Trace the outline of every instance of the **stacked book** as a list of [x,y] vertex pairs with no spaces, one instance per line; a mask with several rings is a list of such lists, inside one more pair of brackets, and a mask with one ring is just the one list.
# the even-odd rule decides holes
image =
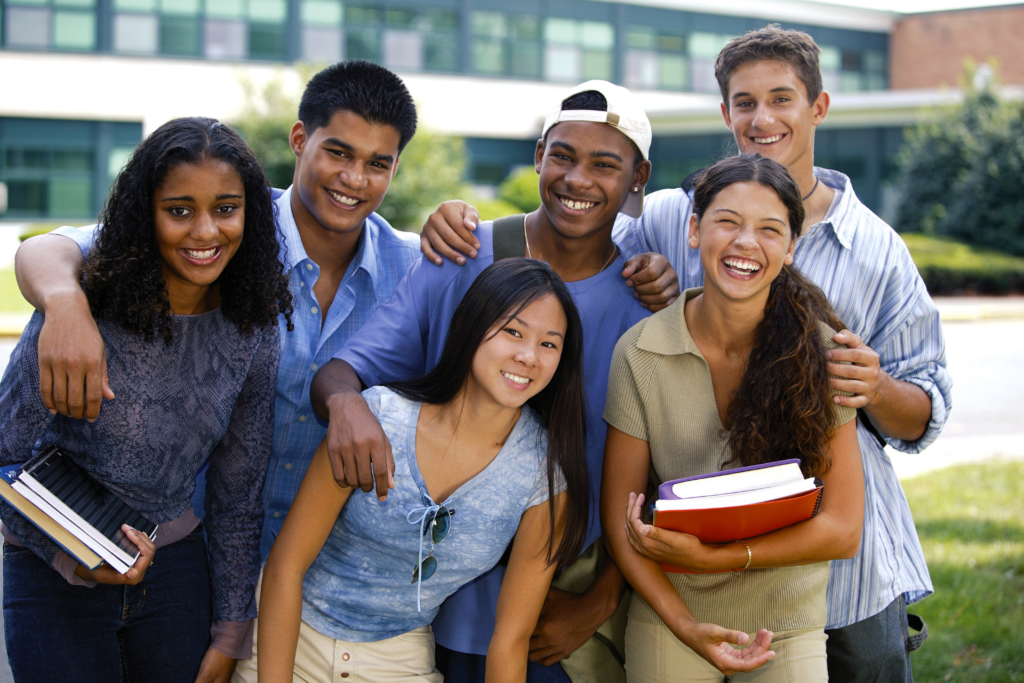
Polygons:
[[104,562],[124,575],[140,555],[138,547],[130,541],[121,528],[124,523],[155,539],[157,526],[147,520],[76,464],[66,453],[56,446],[50,446],[24,464],[0,468],[0,496],[87,568],[94,569]]
[[[654,505],[654,523],[656,527],[684,532],[693,535],[705,544],[721,544],[762,535],[811,518],[817,513],[823,489],[821,479],[803,477],[798,459],[735,469],[666,482],[659,487],[659,498]],[[663,561],[662,566],[667,572],[696,573]]]

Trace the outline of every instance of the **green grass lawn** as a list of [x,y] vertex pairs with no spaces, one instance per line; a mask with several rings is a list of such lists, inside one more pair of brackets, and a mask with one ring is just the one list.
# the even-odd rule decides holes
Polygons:
[[993,462],[959,466],[915,477],[902,483],[912,509],[935,588],[935,594],[910,609],[924,618],[929,628],[929,638],[913,656],[915,682],[924,683],[951,681],[998,683],[1024,682],[1024,462]]

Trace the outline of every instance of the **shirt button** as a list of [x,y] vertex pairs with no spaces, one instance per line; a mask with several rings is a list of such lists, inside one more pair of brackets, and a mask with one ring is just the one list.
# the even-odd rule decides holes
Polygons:
[[312,306],[314,307],[311,307],[311,312],[312,314],[316,314],[318,313],[318,309],[316,306]]
[[284,465],[284,469],[289,470],[293,469],[292,468],[292,464],[291,463],[287,463]]
[[316,371],[318,369],[318,365],[316,363],[312,363],[311,368],[312,371]]
[[273,517],[276,518],[280,518],[281,514],[280,511],[276,511],[273,513]]
[[344,672],[340,674],[342,678],[347,678],[349,677],[349,673],[348,672]]
[[344,653],[342,656],[342,660],[345,661],[349,661],[350,657],[350,654],[348,653]]
[[302,281],[300,281],[300,288],[304,288],[305,287],[305,283]]
[[313,269],[313,265],[309,263],[307,263],[306,266],[307,270],[312,271]]
[[304,422],[308,419],[307,418],[304,414],[302,415],[300,415],[298,419],[299,419],[300,422]]

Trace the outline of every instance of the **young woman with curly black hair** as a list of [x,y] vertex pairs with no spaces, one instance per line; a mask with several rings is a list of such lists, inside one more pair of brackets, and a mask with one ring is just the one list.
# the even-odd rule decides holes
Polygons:
[[[839,347],[832,338],[842,327],[821,291],[792,268],[794,246],[805,216],[798,187],[782,165],[755,154],[729,158],[710,167],[697,183],[687,242],[700,251],[705,287],[687,290],[675,304],[633,327],[619,340],[613,358],[604,417],[608,423],[601,515],[612,554],[635,591],[626,632],[626,667],[629,683],[723,681],[731,673],[720,658],[737,644],[749,642],[742,671],[726,679],[732,681],[828,681],[824,635],[829,560],[853,557],[860,543],[864,510],[864,484],[853,409],[838,405],[829,381],[827,351]],[[759,537],[725,545],[706,545],[692,535],[647,526],[639,518],[649,477],[659,482],[792,458],[799,459],[804,474],[825,481],[819,513],[814,518]],[[657,562],[672,563],[696,573],[666,573]]]
[[[146,681],[152,683],[227,680],[238,656],[246,656],[245,634],[255,612],[254,591],[260,568],[261,492],[270,451],[275,382],[279,355],[278,312],[290,323],[291,301],[278,252],[273,206],[265,176],[254,154],[231,129],[210,118],[182,118],[164,124],[139,145],[113,187],[81,281],[106,347],[111,394],[100,416],[92,423],[51,414],[39,400],[38,338],[44,317],[37,312],[26,328],[0,385],[0,465],[24,462],[36,450],[56,443],[80,466],[159,528],[155,543],[126,525],[122,529],[142,553],[125,575],[105,565],[89,571],[6,504],[0,505],[4,526],[4,616],[9,657],[16,681]],[[190,503],[198,470],[208,461],[205,519],[201,524]]]

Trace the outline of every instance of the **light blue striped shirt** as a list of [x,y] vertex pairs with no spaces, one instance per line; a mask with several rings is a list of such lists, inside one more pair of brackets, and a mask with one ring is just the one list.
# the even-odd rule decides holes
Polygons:
[[[263,495],[265,511],[260,553],[266,558],[295,497],[315,450],[326,434],[326,424],[315,417],[309,395],[310,384],[319,367],[333,358],[347,340],[355,334],[378,306],[388,300],[396,287],[420,255],[418,235],[394,230],[384,219],[374,212],[366,219],[358,249],[340,284],[324,321],[313,290],[320,273],[320,267],[307,256],[291,208],[289,190],[272,190],[276,206],[280,254],[293,298],[292,331],[288,331],[283,316],[279,317],[281,349],[276,388],[272,451]],[[87,255],[95,236],[91,228],[63,227],[54,232],[72,238]],[[199,477],[193,500],[193,508],[202,515],[206,478]]]
[[[881,368],[894,378],[919,385],[932,399],[932,415],[924,436],[912,442],[886,437],[886,442],[899,451],[918,454],[938,437],[951,407],[951,379],[947,371],[943,336],[939,315],[900,236],[858,200],[848,177],[836,171],[815,168],[816,177],[838,192],[824,220],[810,228],[796,243],[795,265],[825,292],[839,318],[879,355]],[[826,628],[840,628],[878,614],[902,593],[911,604],[934,592],[911,512],[888,455],[862,424],[857,425],[866,487],[864,528],[859,553],[852,559],[831,562],[828,592]],[[612,235],[625,253],[655,252],[666,255],[677,272],[682,290],[704,284],[698,250],[687,246],[687,232],[693,199],[680,189],[658,191],[647,197],[641,219],[619,215]]]

